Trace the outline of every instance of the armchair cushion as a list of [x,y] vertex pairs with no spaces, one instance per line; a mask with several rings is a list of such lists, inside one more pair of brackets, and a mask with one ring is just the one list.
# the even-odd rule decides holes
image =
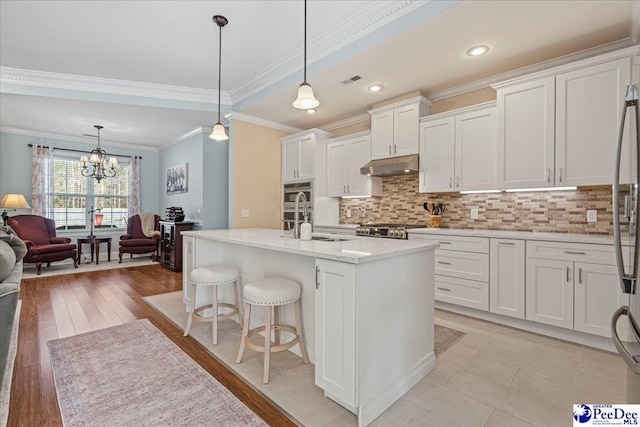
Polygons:
[[120,241],[120,246],[123,247],[127,247],[146,246],[155,247],[158,239],[154,238],[155,239],[129,239]]
[[69,238],[55,237],[51,237],[49,241],[52,244],[64,244],[71,243],[71,239]]
[[71,243],[65,243],[61,244],[46,244],[35,246],[29,251],[33,255],[38,255],[54,253],[67,251],[71,251],[76,249],[76,245]]
[[14,251],[9,244],[1,240],[0,241],[0,282],[4,281],[14,267],[16,263],[16,255]]

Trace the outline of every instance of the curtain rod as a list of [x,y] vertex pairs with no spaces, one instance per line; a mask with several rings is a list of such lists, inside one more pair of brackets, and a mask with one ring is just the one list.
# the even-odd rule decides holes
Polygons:
[[[58,150],[65,151],[83,153],[89,153],[92,151],[80,150],[76,149],[58,148],[54,148],[54,150]],[[134,156],[108,153],[108,155],[122,157],[127,158],[132,157],[140,159],[144,158],[141,156]],[[33,146],[32,142],[26,145],[31,148],[33,147]],[[47,148],[51,148],[51,147],[44,145],[38,145]]]

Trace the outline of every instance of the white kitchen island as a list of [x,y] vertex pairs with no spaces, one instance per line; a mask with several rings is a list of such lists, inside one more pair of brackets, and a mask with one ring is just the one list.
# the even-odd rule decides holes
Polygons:
[[[240,287],[253,280],[270,277],[285,277],[298,281],[302,287],[302,321],[307,349],[311,362],[315,364],[315,384],[324,390],[325,396],[337,402],[358,416],[358,424],[363,427],[371,422],[435,367],[434,344],[434,250],[438,245],[430,242],[360,237],[351,237],[344,241],[301,241],[272,229],[235,229],[231,230],[208,230],[183,232],[183,301],[189,306],[191,298],[188,278],[191,270],[200,266],[225,263],[234,265],[240,270]],[[293,305],[281,308],[282,323],[295,324]],[[198,306],[210,300],[210,295],[202,286],[198,291]],[[231,289],[220,289],[219,299],[233,301]],[[252,328],[262,321],[260,309],[252,317]],[[299,355],[298,345],[290,349]],[[283,332],[283,341],[291,338]]]

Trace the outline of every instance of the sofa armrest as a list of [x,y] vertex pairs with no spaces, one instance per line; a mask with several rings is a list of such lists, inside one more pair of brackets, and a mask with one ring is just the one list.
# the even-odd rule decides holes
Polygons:
[[70,243],[72,239],[68,238],[58,237],[51,237],[50,239],[50,243],[53,244],[59,244]]

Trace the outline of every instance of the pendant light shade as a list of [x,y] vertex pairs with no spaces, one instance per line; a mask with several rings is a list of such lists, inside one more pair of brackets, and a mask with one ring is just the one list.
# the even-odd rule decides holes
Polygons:
[[212,19],[215,24],[219,26],[219,57],[218,90],[218,122],[214,125],[213,130],[209,137],[210,138],[217,141],[223,141],[228,140],[228,136],[223,125],[221,124],[220,117],[221,101],[220,103],[221,83],[221,31],[224,26],[228,24],[228,20],[223,16],[219,15],[215,15]]
[[304,3],[304,80],[298,90],[298,95],[296,99],[292,104],[295,108],[305,110],[318,107],[320,102],[314,96],[313,90],[306,80],[306,67],[307,45],[306,39],[307,37],[307,0],[305,0]]

